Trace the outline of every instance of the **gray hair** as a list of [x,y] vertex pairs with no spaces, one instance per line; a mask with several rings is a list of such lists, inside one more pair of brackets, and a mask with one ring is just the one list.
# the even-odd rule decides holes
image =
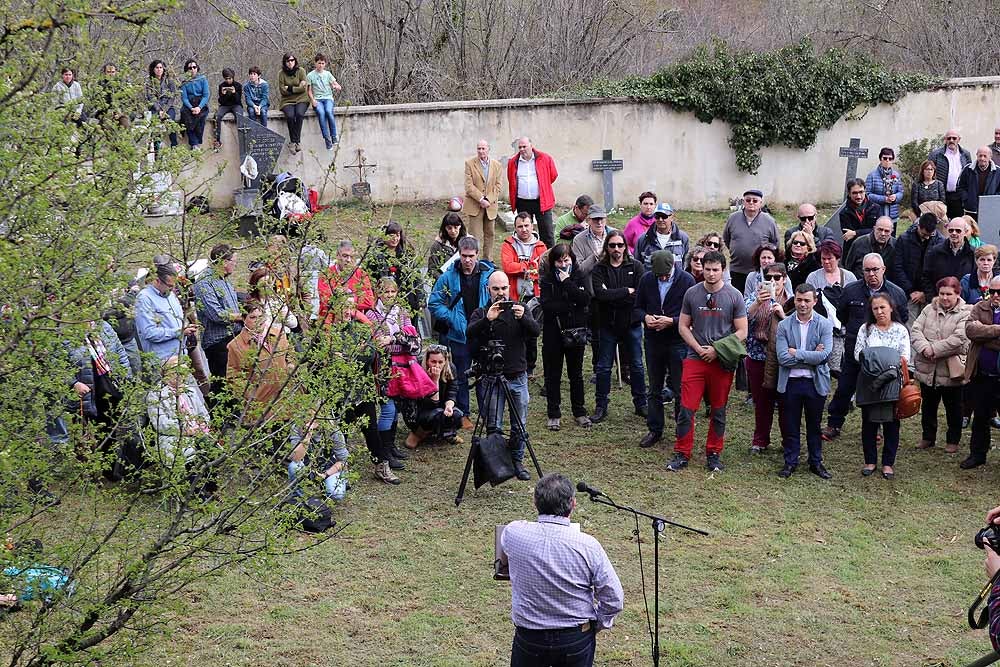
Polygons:
[[875,252],[871,252],[866,254],[863,258],[863,264],[867,262],[870,259],[877,259],[880,266],[884,268],[885,266],[884,259],[879,253]]
[[463,250],[473,250],[478,253],[480,249],[479,243],[476,237],[468,235],[459,239],[457,246],[460,253]]
[[338,252],[343,249],[354,249],[354,245],[352,239],[341,239],[338,244]]
[[570,479],[560,473],[551,473],[542,477],[535,486],[534,495],[534,504],[539,514],[568,517],[572,509],[575,491]]

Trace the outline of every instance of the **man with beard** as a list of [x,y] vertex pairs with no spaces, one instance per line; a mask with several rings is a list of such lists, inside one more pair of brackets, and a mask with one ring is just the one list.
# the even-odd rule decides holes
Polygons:
[[987,145],[977,149],[975,162],[972,162],[963,169],[959,178],[957,189],[964,209],[964,213],[978,220],[978,211],[979,197],[984,196],[996,195],[1000,190],[1000,167],[993,163],[991,157],[991,150]]

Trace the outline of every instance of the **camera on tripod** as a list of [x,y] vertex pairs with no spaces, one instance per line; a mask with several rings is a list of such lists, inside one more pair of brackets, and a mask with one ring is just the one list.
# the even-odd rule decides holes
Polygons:
[[472,362],[467,372],[467,377],[474,378],[484,375],[495,375],[503,373],[506,350],[506,346],[503,340],[488,340],[479,350],[479,355]]

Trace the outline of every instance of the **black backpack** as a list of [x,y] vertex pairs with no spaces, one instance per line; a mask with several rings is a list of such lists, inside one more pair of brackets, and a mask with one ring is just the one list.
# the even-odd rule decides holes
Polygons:
[[314,533],[321,533],[331,529],[336,525],[336,521],[332,518],[332,513],[330,508],[322,497],[315,496],[307,498],[291,496],[284,501],[283,505],[287,506],[296,526],[307,532]]

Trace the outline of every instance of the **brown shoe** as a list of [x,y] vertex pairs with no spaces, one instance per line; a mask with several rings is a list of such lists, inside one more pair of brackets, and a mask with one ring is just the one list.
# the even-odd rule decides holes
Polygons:
[[401,481],[392,471],[387,460],[379,463],[374,464],[373,470],[375,478],[389,484],[396,485],[400,484]]
[[418,434],[414,432],[410,432],[406,438],[404,442],[404,446],[409,449],[416,449],[422,439]]
[[473,430],[474,426],[473,422],[467,417],[462,417],[462,429],[467,430]]
[[944,451],[949,454],[953,454],[958,452],[960,445],[957,443],[947,443]]
[[928,449],[934,447],[934,442],[926,440],[921,440],[916,447],[918,449]]

